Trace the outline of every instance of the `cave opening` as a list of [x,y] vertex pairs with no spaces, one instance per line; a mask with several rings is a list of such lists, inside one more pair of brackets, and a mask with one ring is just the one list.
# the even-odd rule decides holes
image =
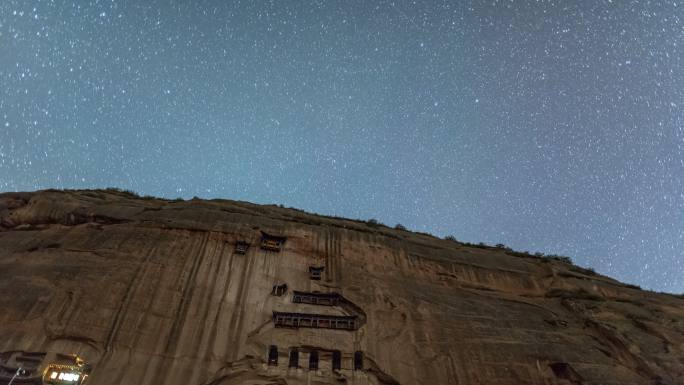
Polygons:
[[249,243],[248,243],[244,241],[237,241],[235,245],[235,253],[238,254],[246,254],[247,251],[249,247]]
[[309,357],[309,369],[312,370],[318,370],[319,360],[318,352],[314,350],[310,352]]
[[310,279],[313,280],[321,280],[322,274],[325,268],[326,267],[319,267],[311,266],[309,267]]
[[361,351],[356,351],[354,354],[354,370],[362,370],[363,368],[363,352]]
[[268,365],[275,366],[279,365],[278,364],[278,353],[277,346],[275,345],[271,345],[269,346],[268,357]]
[[287,365],[291,368],[298,368],[299,366],[299,354],[298,349],[294,348],[293,347],[290,351],[289,360],[289,365]]
[[580,384],[583,378],[574,370],[570,364],[563,362],[557,362],[549,364],[549,365],[554,374],[557,378],[567,380],[575,384]]
[[268,234],[262,231],[262,235],[260,245],[261,249],[269,251],[279,252],[286,240],[286,237]]
[[272,289],[271,295],[277,296],[281,296],[285,294],[286,293],[288,288],[287,284],[283,283],[285,284],[278,285],[274,285]]
[[335,370],[340,370],[341,368],[341,352],[338,350],[334,350],[332,354],[332,369]]

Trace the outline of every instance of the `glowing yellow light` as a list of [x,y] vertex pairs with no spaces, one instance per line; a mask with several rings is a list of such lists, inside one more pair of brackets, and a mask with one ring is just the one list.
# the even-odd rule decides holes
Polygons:
[[56,379],[58,375],[58,372],[52,372],[51,376],[49,377],[52,379]]
[[59,373],[58,379],[61,380],[65,379],[64,378],[64,373]]

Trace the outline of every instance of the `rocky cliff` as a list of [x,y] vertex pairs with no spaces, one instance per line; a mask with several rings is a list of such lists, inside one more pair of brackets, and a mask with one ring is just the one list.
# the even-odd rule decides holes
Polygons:
[[684,384],[684,299],[677,296],[647,292],[559,260],[512,253],[506,249],[474,246],[358,221],[318,216],[290,209],[223,200],[173,201],[138,197],[118,190],[0,193],[0,352],[35,352],[22,354],[76,354],[93,368],[85,384],[188,385],[269,384],[573,384]]

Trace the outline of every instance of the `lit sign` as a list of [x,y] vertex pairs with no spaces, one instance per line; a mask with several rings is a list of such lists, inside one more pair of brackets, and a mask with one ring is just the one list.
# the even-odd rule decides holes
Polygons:
[[[81,359],[74,355],[74,361],[76,365],[57,363],[49,364],[44,371],[43,380],[43,384],[62,385],[80,385],[88,376],[90,370],[90,366],[85,364]],[[65,357],[58,357],[65,361]]]
[[58,384],[79,384],[79,380],[82,380],[83,373],[65,370],[52,370],[47,376],[49,383]]
[[75,373],[63,372],[52,372],[50,376],[50,378],[54,380],[55,379],[62,381],[69,382],[76,382],[80,379],[80,374]]

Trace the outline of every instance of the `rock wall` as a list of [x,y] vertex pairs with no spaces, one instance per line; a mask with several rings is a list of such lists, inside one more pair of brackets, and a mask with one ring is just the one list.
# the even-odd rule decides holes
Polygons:
[[[318,216],[291,209],[222,200],[173,201],[141,198],[115,190],[0,193],[0,351],[32,351],[79,355],[93,367],[87,383],[102,385],[127,384],[203,385],[254,384],[532,384],[539,385],[684,384],[684,298],[647,292],[561,261],[509,254],[503,249],[473,247],[433,237],[350,220]],[[275,327],[273,311],[359,317],[358,330]],[[335,306],[292,303],[293,291],[339,293],[344,299]],[[258,245],[263,231],[288,237],[280,252],[262,250]],[[310,280],[309,266],[325,266],[321,280]],[[242,239],[251,244],[246,254],[235,253],[235,244]],[[278,365],[268,365],[268,350],[277,345]],[[312,351],[319,352],[318,370],[309,370],[309,358]],[[288,367],[291,349],[298,350],[298,367]],[[341,352],[340,370],[332,370],[333,351]],[[285,295],[272,295],[273,286],[287,283]],[[353,369],[355,351],[363,355],[362,368]]]

